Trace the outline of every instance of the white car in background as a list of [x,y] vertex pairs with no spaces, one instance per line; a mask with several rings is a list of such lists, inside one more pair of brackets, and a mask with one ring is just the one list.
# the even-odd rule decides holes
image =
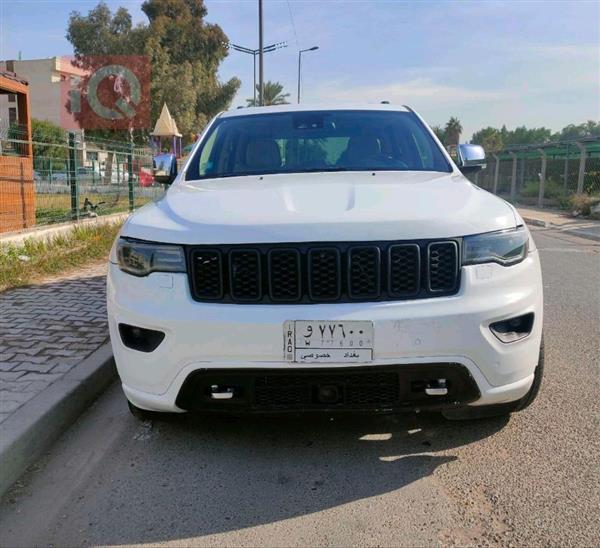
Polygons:
[[114,355],[126,397],[134,414],[145,417],[153,412],[214,411],[255,412],[361,410],[377,411],[440,410],[450,419],[505,414],[527,407],[539,390],[543,367],[542,323],[543,301],[540,264],[535,244],[517,211],[510,204],[470,183],[462,173],[482,168],[484,151],[476,145],[460,145],[458,167],[420,117],[409,108],[382,104],[331,109],[289,105],[238,110],[219,114],[206,129],[179,174],[172,156],[156,157],[156,180],[172,184],[162,200],[146,205],[128,218],[111,252],[108,279],[108,315]]

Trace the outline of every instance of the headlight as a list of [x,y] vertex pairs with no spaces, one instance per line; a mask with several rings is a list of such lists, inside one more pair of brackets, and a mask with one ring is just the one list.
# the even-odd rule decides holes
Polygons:
[[528,245],[529,235],[528,230],[524,227],[517,227],[519,228],[465,237],[463,240],[463,265],[476,264],[495,262],[504,266],[509,266],[517,263],[523,260],[526,256],[528,252]]
[[153,272],[185,272],[186,268],[184,252],[181,246],[162,244],[145,243],[137,242],[119,238],[116,244],[116,249],[117,261],[120,269],[130,274],[137,276],[145,276]]

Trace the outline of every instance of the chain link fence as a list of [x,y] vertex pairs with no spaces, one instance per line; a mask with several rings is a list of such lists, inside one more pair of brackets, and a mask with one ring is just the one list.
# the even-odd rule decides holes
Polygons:
[[26,128],[14,124],[4,128],[0,127],[0,233],[53,223],[69,221],[121,212],[131,211],[163,195],[164,187],[154,182],[152,171],[152,150],[148,147],[140,147],[130,143],[94,138],[85,138],[80,134],[55,131],[43,137],[28,142]]
[[488,153],[486,168],[469,177],[475,184],[508,200],[525,205],[569,207],[571,196],[577,195],[600,199],[600,138],[590,138],[579,141],[510,147],[495,153]]

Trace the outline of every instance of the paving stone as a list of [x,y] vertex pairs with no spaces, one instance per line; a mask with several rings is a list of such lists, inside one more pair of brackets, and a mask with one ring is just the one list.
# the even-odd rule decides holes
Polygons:
[[49,372],[56,364],[47,362],[42,364],[23,362],[16,368],[12,371],[21,371],[30,372],[45,373]]
[[4,400],[0,399],[0,413],[4,414],[5,413],[11,413],[17,410],[22,404],[23,403],[19,402]]
[[60,378],[108,340],[108,331],[105,304],[106,264],[88,266],[67,276],[58,275],[41,284],[0,292],[0,401],[0,419],[4,420],[22,404]]
[[27,385],[24,389],[25,392],[36,392],[36,393],[40,392],[50,385],[52,381],[34,381],[30,383],[21,383]]
[[75,365],[76,364],[60,363],[52,368],[52,373],[59,373],[63,374],[69,372]]
[[37,373],[31,372],[26,374],[22,377],[20,377],[20,382],[37,381],[41,380],[44,381],[53,382],[59,379],[63,376],[62,374],[44,373]]
[[6,401],[10,401],[14,402],[23,403],[29,400],[34,395],[30,392],[20,392],[0,390],[0,402]]
[[17,354],[14,358],[15,361],[17,361],[38,364],[43,364],[47,362],[47,357],[43,356],[33,356],[21,354]]
[[21,392],[26,390],[30,383],[26,383],[15,381],[2,381],[0,384],[1,389],[4,390]]
[[78,343],[82,340],[81,339],[80,337],[66,336],[67,337],[62,337],[60,340],[61,344],[64,343]]
[[1,372],[0,373],[0,388],[4,381],[9,382],[14,381],[19,378],[21,378],[26,374],[25,372],[17,371],[11,371],[3,372],[5,371]]
[[25,346],[19,350],[20,354],[25,354],[29,356],[33,356],[37,354],[42,349],[38,346],[32,347],[34,346],[28,347]]
[[13,370],[16,366],[20,364],[22,362],[0,362],[0,372],[9,371]]
[[77,355],[81,353],[76,350],[72,349],[55,349],[51,354],[54,356],[68,357],[72,357]]

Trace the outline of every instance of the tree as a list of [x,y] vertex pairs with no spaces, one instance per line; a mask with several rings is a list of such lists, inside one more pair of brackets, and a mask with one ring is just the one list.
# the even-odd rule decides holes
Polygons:
[[131,16],[126,8],[121,7],[113,14],[107,5],[101,2],[85,16],[76,11],[71,13],[66,37],[72,44],[77,57],[100,55],[148,55],[152,66],[151,105],[152,121],[157,119],[165,101],[185,138],[192,139],[216,113],[228,107],[239,87],[240,81],[235,77],[224,83],[219,82],[217,73],[219,66],[228,53],[228,40],[220,26],[204,22],[207,11],[203,0],[147,0],[141,6],[149,22],[133,26]]
[[486,127],[474,133],[471,142],[475,144],[481,144],[487,152],[497,152],[503,148],[502,134],[498,129],[490,127]]
[[66,162],[68,157],[67,138],[65,131],[57,125],[49,121],[43,120],[31,119],[32,129],[33,153],[35,161],[35,168],[39,170],[61,170],[65,168]]
[[572,140],[590,137],[596,137],[600,136],[600,122],[589,120],[586,122],[578,125],[570,124],[565,127],[559,132],[552,136],[552,140]]
[[[263,102],[264,106],[288,104],[287,98],[291,95],[288,93],[283,93],[283,85],[277,82],[266,81],[268,82],[264,82],[264,87]],[[256,106],[253,97],[247,100],[248,106]],[[256,88],[258,93],[260,93],[259,85],[257,84]],[[258,105],[258,98],[257,103]]]
[[448,121],[446,125],[444,130],[444,134],[446,138],[445,145],[458,145],[460,140],[460,135],[463,129],[459,119],[455,117],[451,117]]
[[503,140],[504,147],[525,144],[533,144],[544,143],[550,141],[552,134],[551,130],[545,127],[535,128],[528,128],[524,126],[520,126],[510,131],[506,130]]
[[512,130],[507,129],[505,124],[499,130],[492,127],[486,127],[474,133],[470,142],[481,144],[487,150],[493,152],[508,147],[520,145],[530,145],[546,143],[554,139],[551,130],[545,127],[533,128],[528,128],[525,126],[519,126]]
[[444,130],[441,126],[437,125],[431,127],[432,130],[438,138],[443,145],[445,141],[445,135]]

